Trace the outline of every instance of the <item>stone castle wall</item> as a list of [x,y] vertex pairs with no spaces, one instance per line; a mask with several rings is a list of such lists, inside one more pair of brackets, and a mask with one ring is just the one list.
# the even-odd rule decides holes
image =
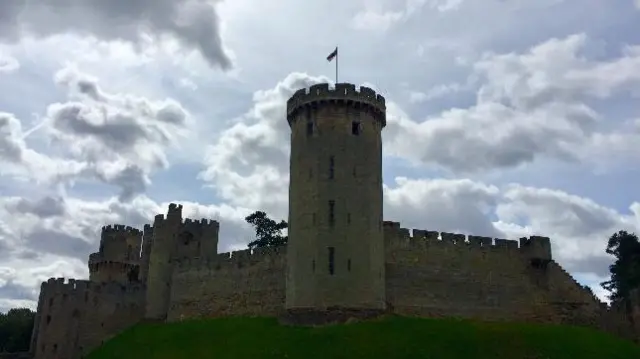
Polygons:
[[172,281],[170,307],[167,320],[172,321],[189,318],[214,317],[232,315],[277,315],[283,308],[285,297],[286,246],[272,248],[262,248],[252,251],[246,250],[219,254],[214,258],[202,260],[198,259],[186,259],[176,263]]
[[[490,320],[533,321],[594,326],[623,337],[637,340],[640,327],[634,328],[629,315],[636,317],[636,326],[640,325],[640,293],[630,313],[622,308],[609,308],[598,300],[589,289],[580,285],[557,263],[551,259],[549,240],[541,236],[517,241],[401,228],[398,222],[385,222],[383,226],[385,243],[386,294],[388,311],[402,315],[437,317],[452,316]],[[171,263],[170,287],[165,298],[155,298],[168,303],[166,320],[173,321],[195,318],[237,315],[250,316],[277,316],[284,310],[286,291],[287,246],[213,254],[202,244],[211,242],[207,235],[198,236],[195,246],[178,233],[164,236],[179,239]],[[149,297],[145,280],[123,283],[113,282],[103,283],[75,280],[51,279],[42,284],[31,350],[37,359],[58,358],[80,358],[112,336],[143,320]],[[216,224],[211,226],[217,243]],[[143,247],[141,263],[147,261]],[[157,231],[162,225],[144,229]],[[322,263],[317,263],[318,268],[326,268]],[[180,230],[189,227],[179,225]]]
[[590,291],[580,285],[549,256],[539,247],[530,248],[518,241],[472,236],[467,239],[466,235],[419,230],[413,230],[413,236],[408,229],[399,228],[398,224],[385,222],[387,302],[397,314],[435,317],[444,316],[454,316],[493,320],[537,321],[572,324],[597,325],[602,305]]
[[140,321],[143,313],[144,291],[144,286],[139,284],[122,285],[117,283],[96,283],[69,279],[66,283],[64,278],[52,279],[42,284],[38,306],[39,310],[35,325],[38,329],[31,350],[38,359],[80,358],[116,334]]

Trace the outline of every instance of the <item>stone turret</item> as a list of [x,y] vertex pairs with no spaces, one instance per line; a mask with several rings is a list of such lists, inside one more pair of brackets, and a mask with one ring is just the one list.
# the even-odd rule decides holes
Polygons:
[[96,282],[105,282],[114,281],[124,283],[138,280],[138,276],[140,263],[140,254],[142,239],[142,231],[128,226],[120,225],[110,225],[102,227],[101,237],[99,251],[90,255],[89,262],[90,280]]
[[147,286],[145,318],[155,320],[165,320],[168,312],[170,299],[171,283],[173,268],[172,259],[177,247],[177,239],[182,223],[182,206],[170,203],[166,219],[162,214],[156,216],[153,227],[153,244],[151,248],[149,259],[149,267],[147,275]]
[[286,277],[286,307],[290,312],[296,310],[323,310],[331,308],[382,310],[385,306],[384,244],[382,222],[382,150],[381,131],[386,125],[385,99],[369,88],[361,87],[358,91],[353,84],[341,83],[330,89],[328,84],[319,84],[298,91],[287,101],[287,118],[291,131],[288,266]]

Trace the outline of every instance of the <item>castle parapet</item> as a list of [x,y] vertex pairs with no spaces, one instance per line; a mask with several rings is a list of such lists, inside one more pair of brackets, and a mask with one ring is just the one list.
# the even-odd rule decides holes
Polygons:
[[432,231],[423,229],[412,229],[402,228],[399,222],[384,221],[383,226],[386,246],[389,248],[410,246],[420,248],[432,245],[462,246],[466,247],[480,249],[488,249],[496,251],[517,252],[528,258],[545,261],[551,261],[551,247],[549,237],[533,236],[529,238],[523,238],[519,241],[506,239],[481,236],[456,233]]
[[283,259],[286,257],[287,245],[281,245],[283,246],[265,247],[259,248],[252,250],[247,249],[238,251],[220,253],[208,258],[186,258],[175,261],[176,268],[177,272],[188,272],[194,270],[208,270],[215,271],[224,269],[229,270],[234,270],[254,265],[260,263],[265,263],[269,265],[273,264],[274,260],[279,259]]
[[328,83],[315,84],[308,88],[301,89],[295,92],[293,96],[287,101],[287,118],[290,124],[298,111],[308,106],[316,105],[321,103],[330,102],[355,104],[369,108],[372,111],[379,114],[382,121],[382,126],[386,126],[386,109],[385,98],[381,95],[377,94],[373,89],[362,86],[358,90],[355,85],[348,83],[337,83],[334,88],[330,88]]

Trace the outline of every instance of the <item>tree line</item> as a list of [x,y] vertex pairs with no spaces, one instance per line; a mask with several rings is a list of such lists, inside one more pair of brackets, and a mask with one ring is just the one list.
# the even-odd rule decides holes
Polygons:
[[[630,317],[631,291],[636,288],[640,288],[640,242],[636,234],[622,230],[613,234],[608,240],[606,252],[616,258],[609,268],[611,278],[600,285],[609,292],[608,296],[612,304],[621,304],[627,309]],[[10,309],[6,314],[0,312],[0,352],[15,352],[28,351],[31,334],[33,328],[35,313],[27,308]],[[255,232],[255,239],[248,244],[249,249],[283,245],[287,243],[289,237],[283,234],[284,230],[289,229],[286,221],[282,220],[278,222],[268,217],[264,211],[256,211],[245,218],[246,222],[252,226]]]

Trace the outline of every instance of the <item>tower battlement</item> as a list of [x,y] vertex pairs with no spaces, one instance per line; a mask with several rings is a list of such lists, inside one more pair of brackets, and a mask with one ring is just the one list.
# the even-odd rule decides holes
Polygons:
[[219,222],[215,220],[202,218],[203,219],[197,220],[195,219],[185,218],[183,224],[183,226],[191,227],[195,228],[196,227],[218,227],[219,229]]
[[123,234],[129,236],[138,236],[142,234],[140,230],[133,227],[117,224],[102,226],[102,235],[112,235]]
[[350,104],[368,109],[380,115],[383,128],[386,124],[386,109],[385,98],[381,95],[376,93],[373,89],[363,86],[361,86],[358,90],[354,84],[346,83],[337,83],[334,88],[330,88],[328,82],[297,90],[287,102],[287,119],[290,125],[297,112],[309,106],[317,106],[323,103],[339,103]]

